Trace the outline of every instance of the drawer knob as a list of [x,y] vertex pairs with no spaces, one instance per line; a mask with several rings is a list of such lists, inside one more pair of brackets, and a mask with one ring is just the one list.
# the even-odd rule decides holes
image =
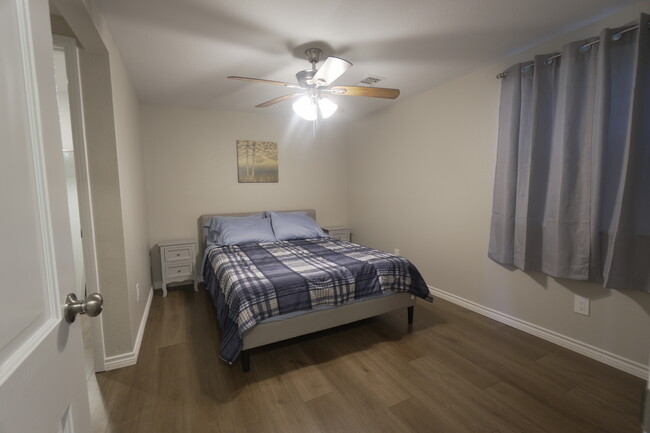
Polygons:
[[179,253],[177,253],[176,256],[178,257],[182,254]]
[[177,273],[181,273],[181,271],[183,270],[179,269],[178,268]]

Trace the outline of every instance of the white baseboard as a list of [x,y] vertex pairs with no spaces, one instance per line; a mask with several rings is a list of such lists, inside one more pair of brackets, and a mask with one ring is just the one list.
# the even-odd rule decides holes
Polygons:
[[146,305],[135,342],[133,351],[105,358],[105,370],[107,371],[129,366],[136,364],[138,357],[151,305],[154,291],[152,286],[149,291],[149,294]]
[[644,365],[640,363],[620,356],[572,338],[544,328],[509,315],[465,299],[454,294],[429,286],[432,293],[436,296],[502,323],[573,351],[643,379],[647,379],[649,366]]

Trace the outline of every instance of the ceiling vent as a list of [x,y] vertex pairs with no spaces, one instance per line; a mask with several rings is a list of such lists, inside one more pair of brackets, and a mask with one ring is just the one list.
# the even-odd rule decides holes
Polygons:
[[376,84],[385,79],[385,77],[376,76],[370,75],[367,76],[359,81],[358,85],[361,85],[372,86]]

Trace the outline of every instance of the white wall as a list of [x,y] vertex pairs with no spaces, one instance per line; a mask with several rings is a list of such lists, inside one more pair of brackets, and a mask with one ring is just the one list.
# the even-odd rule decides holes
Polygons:
[[[130,82],[121,57],[111,41],[109,51],[115,122],[117,154],[124,239],[129,307],[132,327],[131,331],[134,342],[145,318],[144,312],[151,287],[149,252],[148,221],[144,169],[144,160],[139,113],[139,103]],[[139,294],[136,288],[139,284]]]
[[[559,50],[564,42],[595,35],[606,25],[619,26],[637,18],[641,10],[650,11],[650,2],[645,2],[586,28],[464,77],[409,99],[400,101],[388,109],[368,117],[351,127],[346,138],[350,148],[348,168],[350,174],[349,219],[357,242],[389,251],[397,248],[417,265],[430,285],[459,297],[576,340],[623,358],[639,368],[647,366],[650,347],[650,294],[628,291],[606,290],[594,284],[552,278],[536,273],[526,273],[499,265],[487,258],[496,149],[500,83],[494,76],[515,62],[531,59],[533,55]],[[573,312],[574,293],[591,298],[591,317],[580,316]]]
[[[295,119],[280,118],[266,114],[259,114],[145,105],[141,110],[142,131],[145,154],[147,201],[149,216],[149,238],[151,247],[164,240],[197,238],[197,219],[201,214],[306,208],[316,208],[318,222],[324,225],[347,224],[347,173],[345,161],[345,145],[337,138],[335,122],[324,122],[314,139],[311,122]],[[266,184],[239,184],[237,178],[236,139],[277,141],[279,154],[279,182]],[[153,253],[154,280],[161,281],[155,247]]]
[[[89,1],[88,6],[94,22],[108,53],[114,127],[115,147],[118,188],[114,193],[119,193],[122,247],[113,251],[116,256],[123,258],[125,275],[119,276],[125,279],[125,285],[119,288],[121,298],[126,300],[126,304],[120,304],[120,308],[126,308],[129,320],[109,327],[105,327],[105,334],[111,334],[129,329],[130,345],[117,350],[107,347],[107,354],[115,357],[132,352],[136,348],[138,333],[143,331],[147,319],[144,315],[151,284],[148,248],[148,225],[145,190],[144,166],[139,114],[139,104],[118,50],[100,12]],[[135,288],[140,284],[140,294]],[[108,159],[105,164],[112,164]]]

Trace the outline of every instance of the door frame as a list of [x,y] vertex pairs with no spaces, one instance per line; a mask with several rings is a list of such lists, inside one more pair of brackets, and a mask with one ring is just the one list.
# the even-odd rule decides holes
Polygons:
[[[92,198],[89,180],[85,130],[84,126],[83,105],[77,40],[72,37],[52,34],[54,50],[63,51],[65,55],[66,69],[68,84],[69,102],[75,165],[75,170],[82,236],[82,244],[84,263],[84,269],[87,293],[101,293],[98,276],[98,269],[92,206]],[[105,353],[102,314],[90,320],[93,342],[94,366],[94,372],[105,371]]]

